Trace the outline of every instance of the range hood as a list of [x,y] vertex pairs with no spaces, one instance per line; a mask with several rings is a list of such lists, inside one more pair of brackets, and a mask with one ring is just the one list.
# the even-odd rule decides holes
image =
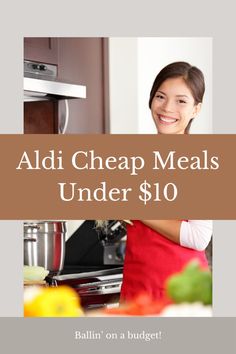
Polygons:
[[35,101],[55,99],[58,100],[71,99],[86,98],[86,86],[70,83],[63,81],[57,79],[57,65],[45,64],[36,62],[28,61],[24,61],[24,101]]

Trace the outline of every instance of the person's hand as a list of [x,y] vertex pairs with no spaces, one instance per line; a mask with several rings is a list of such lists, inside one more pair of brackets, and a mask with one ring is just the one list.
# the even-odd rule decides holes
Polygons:
[[130,220],[121,220],[127,224],[132,225],[133,225],[133,222]]

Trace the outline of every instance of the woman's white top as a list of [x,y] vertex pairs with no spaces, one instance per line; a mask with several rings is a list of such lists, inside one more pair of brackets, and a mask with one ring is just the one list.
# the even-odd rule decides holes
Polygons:
[[212,220],[189,220],[187,221],[182,221],[180,231],[180,245],[185,247],[194,249],[200,251],[206,250],[205,249],[211,240],[213,229],[213,224]]

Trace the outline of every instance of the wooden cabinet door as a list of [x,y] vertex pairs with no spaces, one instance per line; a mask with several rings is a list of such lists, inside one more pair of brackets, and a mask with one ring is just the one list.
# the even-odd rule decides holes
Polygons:
[[27,60],[37,61],[50,64],[58,64],[58,40],[57,38],[47,37],[28,37],[24,38],[24,59]]
[[53,134],[58,133],[58,103],[55,101],[38,101],[34,102],[24,102],[24,134]]
[[[66,133],[105,133],[108,115],[108,67],[106,64],[107,60],[106,39],[97,37],[99,38],[59,38],[58,45],[58,74],[60,79],[65,79],[72,82],[86,86],[87,95],[86,99],[69,100],[69,124]],[[59,112],[64,111],[64,105],[62,101],[59,106]]]

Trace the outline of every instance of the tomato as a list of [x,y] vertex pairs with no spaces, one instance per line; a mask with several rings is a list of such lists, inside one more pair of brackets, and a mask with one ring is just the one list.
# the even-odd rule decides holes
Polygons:
[[139,316],[156,315],[160,313],[164,308],[167,304],[166,300],[161,301],[153,300],[148,294],[144,293],[140,293],[136,298],[131,301],[121,305],[119,308],[110,309],[106,309],[104,312],[107,314],[112,315],[120,315]]

